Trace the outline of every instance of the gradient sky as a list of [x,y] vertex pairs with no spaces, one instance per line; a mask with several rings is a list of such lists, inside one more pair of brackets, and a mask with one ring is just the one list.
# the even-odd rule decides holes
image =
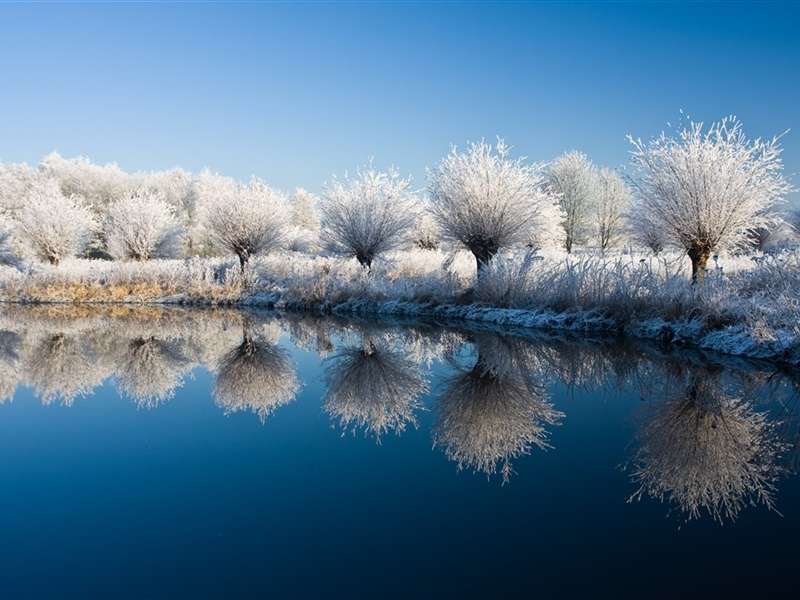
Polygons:
[[285,190],[300,184],[316,192],[331,174],[344,172],[374,157],[377,166],[395,165],[422,187],[426,169],[456,143],[503,135],[516,152],[543,161],[571,148],[585,150],[597,163],[617,167],[627,162],[626,133],[648,138],[679,119],[680,108],[706,122],[734,113],[742,119],[750,136],[769,136],[791,129],[784,142],[787,172],[800,173],[800,4],[592,3],[423,4],[407,3],[199,4],[0,4],[0,160],[36,162],[52,149],[68,156],[83,154],[98,162],[116,161],[127,170],[183,167],[194,171],[206,167],[241,178],[254,174]]

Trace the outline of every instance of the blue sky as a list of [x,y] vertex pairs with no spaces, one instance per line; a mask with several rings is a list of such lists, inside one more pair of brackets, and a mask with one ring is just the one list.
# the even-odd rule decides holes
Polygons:
[[571,148],[585,150],[597,163],[617,167],[627,162],[627,133],[648,138],[679,118],[680,108],[706,122],[737,113],[751,136],[770,136],[792,128],[784,143],[787,172],[800,173],[800,4],[590,3],[427,4],[409,3],[199,4],[1,4],[0,15],[0,160],[34,162],[53,149],[69,156],[83,153],[98,162],[117,161],[124,169],[210,168],[241,178],[255,173],[281,189],[301,185],[317,191],[326,179],[374,158],[378,166],[394,164],[423,187],[426,169],[456,143],[502,135],[521,154],[543,161]]

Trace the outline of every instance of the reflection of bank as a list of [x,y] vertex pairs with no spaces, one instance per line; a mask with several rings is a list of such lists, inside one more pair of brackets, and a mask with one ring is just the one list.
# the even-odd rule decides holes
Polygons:
[[529,453],[533,448],[544,449],[549,448],[547,427],[559,424],[564,415],[555,409],[549,401],[546,388],[538,378],[538,371],[529,364],[530,357],[524,350],[524,342],[482,334],[476,337],[475,345],[477,357],[471,369],[461,371],[450,379],[438,403],[438,418],[434,434],[434,443],[443,449],[447,457],[461,468],[466,468],[492,475],[499,470],[505,482],[512,473],[512,460]]
[[213,394],[217,404],[225,409],[226,413],[244,411],[250,411],[258,415],[262,422],[279,407],[289,403],[294,399],[300,385],[288,353],[258,333],[252,327],[244,326],[241,343],[224,354],[218,364]]
[[366,435],[374,436],[378,442],[385,433],[392,432],[399,435],[408,425],[417,426],[415,412],[421,408],[419,396],[427,391],[427,384],[421,375],[419,366],[398,352],[387,347],[385,342],[365,335],[359,347],[349,347],[342,350],[329,359],[326,369],[328,388],[324,403],[325,409],[343,430],[363,430]]
[[760,504],[772,508],[776,484],[781,471],[777,463],[783,447],[776,433],[776,428],[764,412],[756,412],[748,402],[724,391],[719,372],[693,369],[677,375],[666,374],[667,384],[677,389],[655,407],[654,413],[638,434],[639,446],[633,460],[632,479],[639,487],[630,499],[638,499],[648,496],[677,505],[687,519],[695,519],[706,513],[717,521],[734,520],[745,506]]

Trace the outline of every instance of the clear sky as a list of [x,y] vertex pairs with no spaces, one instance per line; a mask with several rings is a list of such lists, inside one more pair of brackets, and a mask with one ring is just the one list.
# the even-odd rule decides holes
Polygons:
[[626,133],[648,138],[679,118],[679,109],[707,122],[735,112],[751,136],[770,136],[792,128],[784,142],[787,171],[800,173],[800,4],[609,3],[378,3],[58,4],[0,4],[0,160],[35,162],[52,149],[68,156],[83,154],[98,162],[115,161],[128,170],[183,167],[194,171],[206,166],[237,178],[256,174],[284,190],[299,185],[318,191],[326,179],[374,158],[378,167],[393,164],[423,187],[426,169],[456,143],[503,135],[518,153],[543,161],[565,150],[582,149],[600,164],[617,167],[627,162]]

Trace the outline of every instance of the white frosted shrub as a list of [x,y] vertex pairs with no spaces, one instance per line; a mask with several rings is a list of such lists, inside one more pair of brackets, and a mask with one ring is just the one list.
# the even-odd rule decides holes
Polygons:
[[455,148],[430,172],[429,191],[432,212],[440,227],[443,238],[466,248],[474,255],[479,270],[485,266],[499,250],[528,243],[533,233],[543,242],[558,235],[560,212],[553,197],[544,191],[544,179],[541,165],[526,164],[523,158],[512,160],[509,155],[509,147],[499,139],[495,147],[484,142],[469,144],[465,152],[460,152]]
[[285,197],[257,178],[253,178],[247,185],[238,185],[231,187],[219,187],[215,196],[209,199],[209,205],[205,213],[206,225],[212,240],[219,249],[234,254],[238,257],[242,272],[250,257],[280,248],[285,241],[286,229],[289,218],[287,203]]
[[93,216],[78,197],[65,197],[55,179],[44,179],[35,183],[29,193],[25,206],[19,215],[18,228],[21,239],[39,259],[57,265],[62,259],[80,254],[86,248],[97,226]]
[[0,216],[11,217],[16,217],[24,206],[25,200],[39,175],[35,169],[24,163],[0,163]]
[[772,228],[776,204],[793,189],[784,177],[779,138],[750,140],[744,134],[741,123],[734,117],[728,117],[704,130],[703,123],[690,123],[673,138],[663,134],[647,143],[629,137],[633,148],[631,154],[634,171],[632,179],[637,198],[633,211],[642,215],[632,223],[655,226],[663,232],[665,243],[686,252],[691,260],[693,280],[702,279],[710,254],[722,250],[734,250],[749,245],[752,235],[760,228]]
[[362,266],[370,267],[377,256],[407,245],[418,211],[417,202],[409,188],[410,180],[402,178],[395,169],[383,172],[369,168],[358,171],[355,177],[334,180],[326,186],[321,205],[322,223],[322,240],[328,250],[337,255],[355,257]]
[[172,258],[179,254],[181,247],[183,230],[175,216],[173,208],[166,202],[162,192],[148,190],[140,190],[114,203],[109,207],[103,229],[109,253],[118,260],[148,260],[154,258]]

